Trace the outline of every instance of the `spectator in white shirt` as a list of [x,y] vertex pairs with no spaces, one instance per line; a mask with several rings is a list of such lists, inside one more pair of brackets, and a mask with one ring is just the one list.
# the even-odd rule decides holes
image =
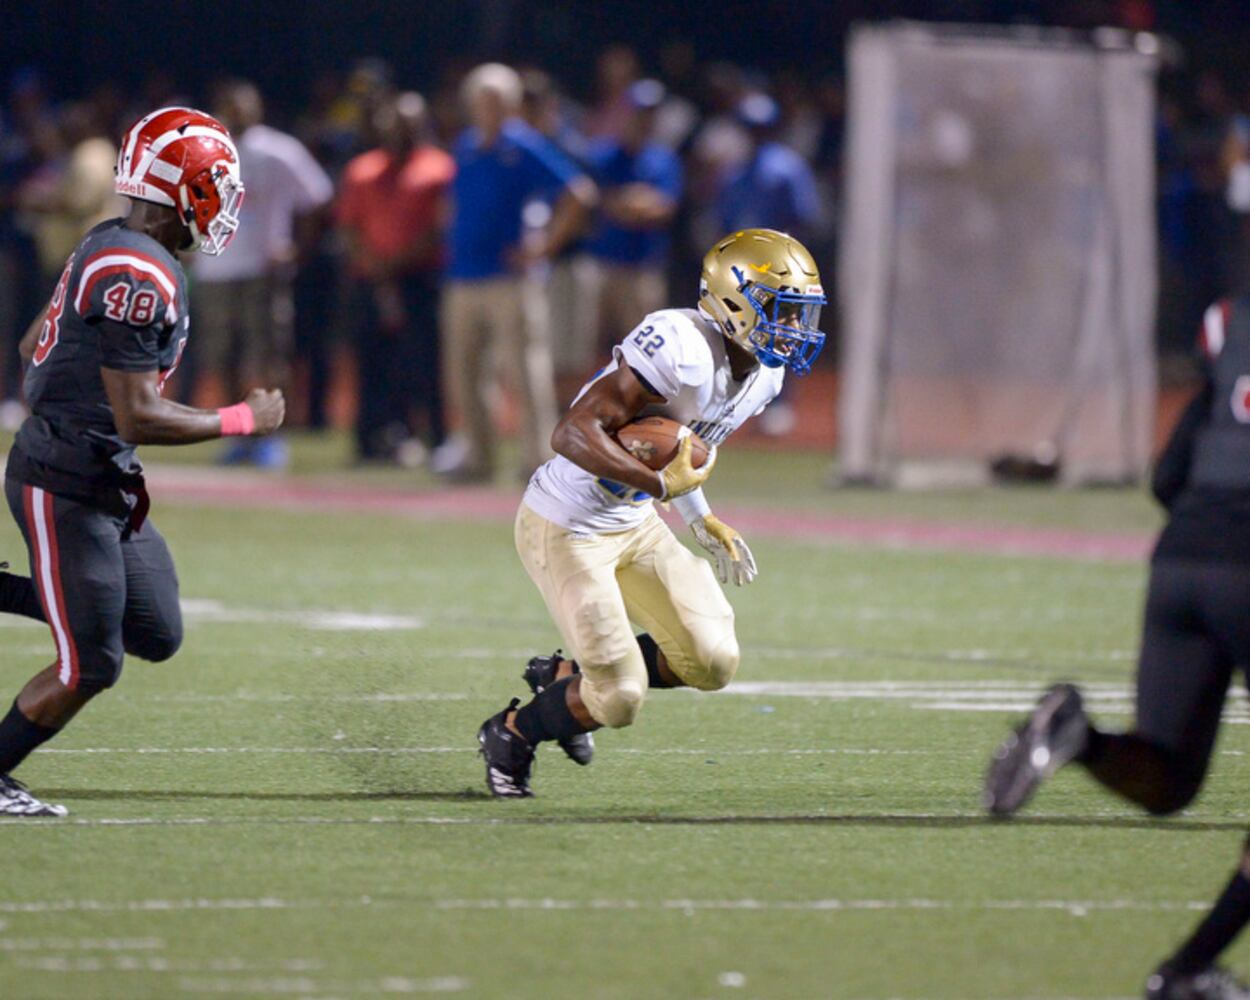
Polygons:
[[[312,245],[327,216],[334,189],[328,176],[299,139],[263,124],[263,103],[257,88],[247,81],[228,81],[218,86],[212,112],[235,135],[246,194],[230,254],[198,259],[193,274],[196,286],[194,320],[199,369],[212,371],[222,380],[225,395],[230,398],[254,384],[288,387],[294,324],[292,281],[301,255]],[[252,462],[269,468],[286,465],[286,447],[281,438],[239,438],[223,456],[226,462]]]

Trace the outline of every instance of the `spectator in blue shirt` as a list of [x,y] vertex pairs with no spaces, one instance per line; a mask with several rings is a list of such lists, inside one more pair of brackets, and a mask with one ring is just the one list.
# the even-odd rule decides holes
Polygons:
[[590,151],[591,168],[602,192],[601,217],[589,249],[599,265],[597,278],[598,332],[600,349],[623,338],[641,317],[664,307],[667,298],[665,276],[671,251],[671,225],[682,193],[683,177],[680,160],[670,148],[652,140],[657,110],[665,100],[665,88],[657,80],[645,79],[631,84],[626,93],[631,113],[623,120],[621,138],[599,141]]
[[[564,246],[545,268],[533,268],[527,278],[532,282],[541,283],[545,289],[559,409],[570,403],[586,380],[586,376],[597,367],[595,326],[596,315],[592,292],[594,286],[594,262],[587,251],[587,239],[585,235]],[[523,88],[522,117],[531,126],[551,141],[586,173],[590,174],[588,159],[589,140],[582,134],[580,109],[562,93],[550,75],[538,69],[526,69],[521,75]],[[525,226],[545,228],[552,201],[563,191],[562,186],[531,202],[525,209]]]
[[[736,109],[736,118],[748,131],[752,148],[745,162],[730,172],[718,192],[715,207],[723,233],[752,228],[768,228],[790,233],[803,242],[812,244],[820,231],[821,205],[813,170],[802,156],[775,138],[780,118],[780,108],[770,96],[755,91],[741,98]],[[793,431],[797,418],[785,389],[757,424],[762,433],[781,437]]]
[[[456,141],[453,152],[457,168],[454,184],[448,279],[443,306],[447,387],[463,434],[434,455],[431,467],[460,481],[488,480],[494,472],[495,437],[488,407],[487,375],[493,347],[498,350],[502,372],[514,382],[521,411],[523,477],[550,457],[550,438],[556,419],[552,353],[540,288],[523,281],[525,269],[548,260],[582,233],[598,196],[593,182],[546,138],[516,117],[521,103],[521,81],[512,68],[496,63],[479,66],[465,78],[461,93],[471,124]],[[546,228],[523,236],[522,213],[527,202],[558,189]]]
[[814,176],[808,163],[795,151],[773,138],[780,115],[777,103],[765,93],[752,93],[742,98],[737,107],[737,118],[748,130],[751,140],[751,151],[745,163],[731,171],[719,191],[716,202],[717,214],[724,232],[748,228],[767,228],[788,232],[806,243],[819,223],[821,208]]

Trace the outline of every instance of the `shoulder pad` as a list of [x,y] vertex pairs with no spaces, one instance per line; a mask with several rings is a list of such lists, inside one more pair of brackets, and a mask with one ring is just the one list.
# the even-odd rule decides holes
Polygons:
[[663,398],[672,398],[685,386],[697,385],[709,379],[714,360],[705,336],[681,310],[662,310],[646,316],[621,344],[620,351],[625,363],[639,371]]
[[114,245],[93,249],[83,262],[73,296],[74,309],[84,319],[107,319],[133,326],[168,325],[176,322],[182,303],[178,301],[179,283],[168,262],[155,255],[131,247]]

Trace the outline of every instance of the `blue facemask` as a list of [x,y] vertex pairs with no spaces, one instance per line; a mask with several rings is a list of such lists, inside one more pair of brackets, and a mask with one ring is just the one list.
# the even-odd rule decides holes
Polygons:
[[818,327],[821,308],[827,300],[823,293],[804,293],[776,290],[759,285],[745,278],[736,267],[733,272],[740,282],[739,288],[757,313],[758,321],[750,336],[755,355],[763,366],[771,368],[787,367],[797,375],[807,374],[824,345],[825,335]]

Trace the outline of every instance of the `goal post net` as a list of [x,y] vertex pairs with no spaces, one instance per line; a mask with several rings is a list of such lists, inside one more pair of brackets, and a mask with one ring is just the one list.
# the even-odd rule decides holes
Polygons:
[[984,476],[989,463],[1002,456],[1056,456],[1065,483],[1122,482],[1141,478],[1148,468],[1155,416],[1156,368],[1153,335],[1156,284],[1153,145],[1155,57],[1125,44],[1098,44],[1064,33],[1023,35],[904,23],[857,27],[849,43],[849,113],[844,220],[838,278],[842,323],[838,470],[845,481],[904,485],[910,468],[962,468]]

